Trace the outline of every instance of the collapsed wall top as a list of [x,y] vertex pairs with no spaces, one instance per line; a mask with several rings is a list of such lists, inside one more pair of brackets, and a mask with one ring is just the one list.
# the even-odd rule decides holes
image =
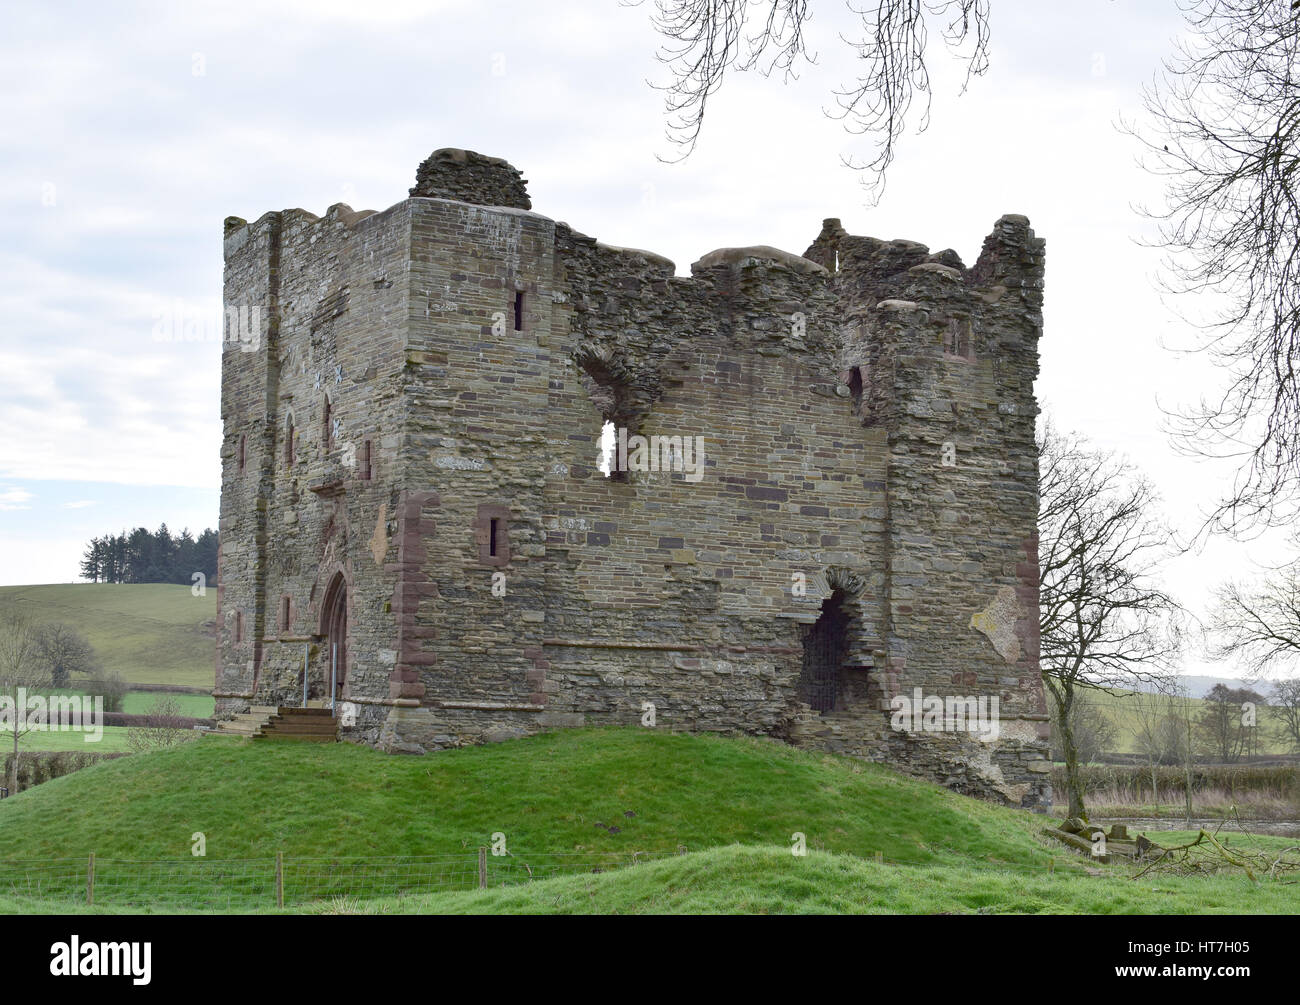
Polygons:
[[416,183],[409,191],[409,196],[453,199],[479,205],[508,207],[528,210],[532,208],[522,173],[503,159],[457,148],[443,148],[433,152],[417,169]]

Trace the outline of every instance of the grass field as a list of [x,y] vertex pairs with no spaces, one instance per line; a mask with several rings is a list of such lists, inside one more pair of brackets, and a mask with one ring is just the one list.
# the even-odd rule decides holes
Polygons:
[[[127,738],[128,728],[105,726],[101,738],[95,742],[87,742],[83,733],[70,731],[30,732],[20,738],[19,751],[30,752],[77,751],[92,753],[107,753],[128,752]],[[3,747],[2,757],[12,752],[12,734],[0,734],[0,743]]]
[[0,587],[0,603],[11,601],[37,621],[64,621],[85,633],[106,672],[118,671],[127,682],[211,687],[213,680],[216,588],[209,588],[203,597],[193,597],[189,586],[160,584],[62,584]]
[[[99,741],[87,742],[82,732],[62,731],[31,731],[20,738],[19,745],[21,751],[61,751],[124,752],[129,750],[126,740],[128,727],[105,726]],[[154,692],[130,692],[124,697],[122,711],[131,714],[143,714],[148,712],[160,697],[176,702],[181,715],[197,718],[211,718],[214,708],[214,700],[210,695],[165,694]],[[47,695],[71,695],[84,693],[74,689],[54,689],[41,692]],[[9,752],[12,735],[0,733],[0,751]]]
[[[58,751],[81,750],[93,752],[124,752],[129,750],[126,741],[128,727],[105,726],[99,741],[87,743],[80,732],[32,731],[20,738],[20,751]],[[162,694],[147,692],[132,692],[125,695],[122,711],[132,714],[148,713],[156,699],[163,697],[176,701],[182,715],[197,718],[211,718],[215,701],[210,696],[178,694]],[[0,747],[7,752],[12,741],[12,734],[0,734]],[[59,691],[66,694],[79,693],[71,691]]]
[[[1267,881],[1253,885],[1244,875],[1129,877],[1132,866],[1097,866],[1043,837],[1044,817],[983,803],[873,764],[802,752],[768,740],[671,735],[637,728],[570,731],[423,757],[394,757],[356,746],[255,742],[209,737],[180,749],[108,762],[35,787],[0,804],[0,858],[12,877],[15,860],[73,863],[67,901],[21,899],[0,887],[0,909],[62,910],[75,904],[77,871],[95,851],[101,881],[127,907],[176,909],[203,902],[199,896],[178,902],[163,886],[166,873],[228,870],[232,876],[251,859],[262,872],[278,850],[289,865],[314,860],[320,870],[344,874],[346,856],[451,856],[469,864],[496,832],[505,835],[513,868],[567,854],[580,864],[602,853],[629,863],[635,851],[649,859],[627,868],[541,880],[519,888],[393,896],[359,870],[330,897],[289,899],[292,910],[315,912],[494,911],[602,912],[685,911],[1232,912],[1293,913],[1300,908],[1300,887]],[[1280,849],[1283,839],[1238,835],[1231,840],[1239,848]],[[789,851],[794,832],[805,834],[810,855],[798,859]],[[196,831],[207,838],[207,858],[189,856]],[[156,863],[123,870],[115,879],[113,860]],[[265,885],[257,899],[235,907],[266,909]]]
[[[1139,720],[1130,692],[1110,693],[1089,688],[1079,700],[1087,703],[1098,709],[1117,728],[1114,739],[1106,748],[1110,753],[1135,754],[1139,752],[1136,736],[1139,726]],[[1261,705],[1257,710],[1260,741],[1256,753],[1263,755],[1285,754],[1293,751],[1288,742],[1279,735],[1279,718],[1275,709]],[[1204,699],[1142,694],[1143,699],[1152,703],[1158,708],[1181,709],[1190,701],[1193,722],[1201,716],[1205,703]],[[1264,697],[1268,698],[1269,686],[1262,686]]]

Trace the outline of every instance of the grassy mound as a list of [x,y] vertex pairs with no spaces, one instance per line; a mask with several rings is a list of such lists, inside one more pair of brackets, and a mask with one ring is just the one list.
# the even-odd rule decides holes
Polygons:
[[[96,853],[96,905],[113,909],[274,910],[274,854],[283,853],[286,908],[306,912],[824,912],[1294,912],[1295,887],[1251,883],[1244,876],[1127,878],[1132,868],[1095,865],[1042,838],[1043,817],[980,802],[871,764],[795,750],[772,741],[671,734],[633,728],[568,731],[423,757],[394,757],[359,747],[209,738],[166,752],[119,759],[43,784],[0,803],[0,911],[83,910],[86,858]],[[490,890],[477,891],[477,850],[503,833],[509,854],[487,859]],[[375,866],[375,856],[400,856],[398,873]],[[791,836],[805,834],[808,856],[791,855]],[[206,837],[206,857],[190,856],[194,833]],[[1249,838],[1263,848],[1283,839]]]
[[349,744],[309,745],[209,738],[166,752],[112,761],[26,791],[0,805],[0,859],[80,857],[92,851],[102,858],[163,859],[189,855],[192,834],[205,833],[209,858],[233,859],[283,854],[296,857],[444,854],[489,844],[491,833],[503,832],[514,854],[586,851],[672,853],[734,843],[788,845],[794,832],[805,833],[808,847],[917,863],[968,861],[1043,864],[1050,858],[1036,834],[1042,817],[995,807],[901,775],[881,766],[800,752],[773,741],[678,735],[636,728],[557,732],[506,743],[415,758],[392,756]]

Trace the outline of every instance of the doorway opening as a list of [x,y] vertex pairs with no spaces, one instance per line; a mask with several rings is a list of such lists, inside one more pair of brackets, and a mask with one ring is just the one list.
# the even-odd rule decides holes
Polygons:
[[804,653],[799,685],[799,698],[814,710],[824,712],[835,710],[840,694],[840,676],[848,648],[848,629],[850,617],[845,607],[845,594],[837,588],[823,603],[818,620],[806,629],[803,639]]
[[326,592],[322,608],[322,626],[324,638],[324,694],[331,707],[343,696],[347,669],[347,586],[343,575],[340,571],[333,578]]

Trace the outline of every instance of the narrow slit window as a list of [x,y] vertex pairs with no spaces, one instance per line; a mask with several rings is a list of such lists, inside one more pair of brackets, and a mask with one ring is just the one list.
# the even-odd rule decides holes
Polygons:
[[371,440],[365,440],[363,446],[361,454],[360,473],[360,478],[364,480],[368,480],[372,477],[371,454]]
[[291,620],[291,602],[290,597],[286,595],[282,599],[282,606],[281,629],[284,633],[289,631]]
[[861,416],[862,409],[863,389],[864,385],[860,367],[853,367],[850,373],[849,384],[853,413]]
[[234,636],[233,641],[236,643],[243,643],[243,616],[242,611],[235,612],[234,631]]
[[286,422],[285,459],[286,467],[292,467],[295,461],[295,432],[293,415],[288,415]]
[[241,474],[245,470],[246,458],[246,435],[241,435],[238,443],[237,458],[237,464],[238,470]]
[[514,309],[514,331],[522,331],[524,296],[522,291],[515,292]]
[[330,450],[332,446],[332,406],[328,395],[324,397],[323,416],[322,441],[326,451]]
[[481,564],[493,567],[503,567],[509,565],[511,554],[508,519],[509,515],[508,507],[500,503],[485,503],[478,506],[475,520],[472,522],[474,547]]

